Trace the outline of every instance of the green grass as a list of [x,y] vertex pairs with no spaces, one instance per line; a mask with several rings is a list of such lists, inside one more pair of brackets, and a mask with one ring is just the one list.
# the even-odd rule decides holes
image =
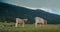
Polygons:
[[25,27],[21,27],[21,25],[18,26],[20,27],[15,27],[15,25],[14,27],[15,23],[1,23],[0,21],[0,32],[60,32],[60,24],[56,25],[50,24],[46,25],[45,24],[43,28],[43,26],[39,26],[39,24],[37,28],[33,25],[35,24],[25,24]]

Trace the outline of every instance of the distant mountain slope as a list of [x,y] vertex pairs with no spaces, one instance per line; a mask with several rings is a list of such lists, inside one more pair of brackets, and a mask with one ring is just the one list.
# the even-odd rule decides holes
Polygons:
[[29,19],[27,23],[34,23],[34,18],[36,17],[40,17],[45,19],[49,22],[47,23],[56,24],[60,24],[60,15],[58,15],[46,12],[42,10],[37,9],[37,10],[28,9],[23,7],[13,5],[5,3],[0,3],[0,21],[3,21],[1,20],[6,21],[15,21],[16,16],[17,17],[22,18],[28,18]]

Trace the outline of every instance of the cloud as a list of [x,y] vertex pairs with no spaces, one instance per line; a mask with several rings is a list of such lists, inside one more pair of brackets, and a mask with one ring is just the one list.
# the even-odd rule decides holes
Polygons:
[[44,11],[52,13],[52,10],[49,8],[44,8],[46,7],[42,8],[38,8]]
[[37,9],[39,8],[37,8],[25,7],[26,8],[35,10]]

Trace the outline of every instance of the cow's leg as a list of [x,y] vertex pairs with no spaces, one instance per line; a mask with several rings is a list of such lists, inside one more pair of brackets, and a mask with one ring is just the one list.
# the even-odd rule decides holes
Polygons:
[[46,20],[46,24],[47,26],[47,22]]
[[22,28],[23,26],[24,28],[24,24],[25,24],[23,20]]
[[37,27],[37,21],[35,24],[35,27]]
[[42,26],[44,29],[44,22],[42,22]]
[[16,22],[15,27],[18,27],[18,20],[16,18]]
[[18,27],[18,23],[17,24],[16,22],[15,27]]
[[46,25],[45,25],[47,28],[47,19],[45,22]]

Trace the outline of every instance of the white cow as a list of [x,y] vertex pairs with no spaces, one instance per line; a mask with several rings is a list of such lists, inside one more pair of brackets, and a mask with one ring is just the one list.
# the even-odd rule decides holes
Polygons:
[[16,18],[16,22],[15,27],[19,26],[18,25],[18,23],[22,24],[22,26],[23,28],[26,20],[27,22],[27,19],[24,19]]
[[43,24],[47,24],[47,21],[42,18],[38,17],[35,17],[35,26],[36,28],[38,23]]

